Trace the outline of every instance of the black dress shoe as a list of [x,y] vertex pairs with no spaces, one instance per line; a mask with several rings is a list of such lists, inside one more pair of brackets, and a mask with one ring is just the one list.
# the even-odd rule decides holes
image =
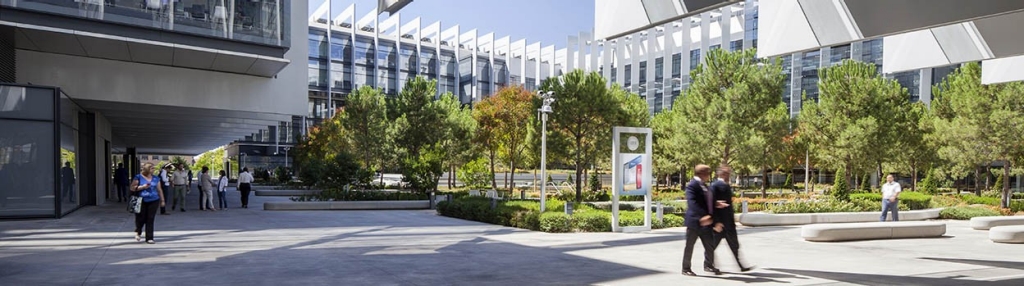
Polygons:
[[683,269],[685,270],[682,270],[682,274],[688,276],[697,276],[695,275],[697,274],[692,271],[687,269]]
[[720,275],[722,274],[720,270],[716,268],[712,267],[705,267],[704,270],[706,272],[710,272],[715,274],[716,275]]
[[741,266],[741,272],[748,272],[754,269],[754,266],[744,267]]

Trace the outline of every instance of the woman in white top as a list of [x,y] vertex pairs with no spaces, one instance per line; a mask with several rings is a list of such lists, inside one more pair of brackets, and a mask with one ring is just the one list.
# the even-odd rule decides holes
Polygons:
[[213,207],[213,186],[215,183],[209,174],[209,168],[205,166],[202,169],[200,177],[200,184],[201,182],[203,192],[205,196],[202,205],[206,207],[206,209],[212,211],[216,211],[216,208]]
[[248,207],[249,195],[251,191],[251,184],[254,180],[253,176],[249,173],[247,167],[242,169],[242,171],[239,175],[237,188],[241,193],[241,200],[243,209]]
[[219,171],[220,177],[217,186],[218,204],[221,209],[227,209],[226,190],[228,186],[229,181],[225,171],[223,170]]

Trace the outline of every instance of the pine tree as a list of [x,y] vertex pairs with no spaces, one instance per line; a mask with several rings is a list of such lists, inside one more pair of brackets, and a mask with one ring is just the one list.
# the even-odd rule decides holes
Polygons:
[[844,201],[849,201],[849,187],[846,180],[845,172],[843,169],[839,169],[836,173],[835,179],[835,183],[832,189],[831,193],[833,198],[837,200]]

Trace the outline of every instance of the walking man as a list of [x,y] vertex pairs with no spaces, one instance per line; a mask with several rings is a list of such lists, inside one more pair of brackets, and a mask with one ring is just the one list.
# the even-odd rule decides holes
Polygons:
[[75,172],[71,166],[71,162],[65,162],[64,167],[61,168],[62,186],[62,195],[70,200],[68,202],[74,203],[76,202],[74,186],[76,182]]
[[711,186],[716,202],[716,207],[713,212],[715,221],[714,232],[715,249],[721,244],[722,238],[726,240],[742,272],[752,271],[752,267],[744,267],[739,255],[739,248],[738,235],[736,229],[733,206],[727,202],[732,202],[733,192],[729,183],[729,179],[731,174],[731,168],[722,166],[718,168],[717,173],[718,178]]
[[695,243],[699,237],[704,249],[704,271],[718,275],[722,274],[714,265],[714,244],[711,226],[713,222],[712,214],[713,206],[713,195],[707,185],[711,174],[711,168],[704,164],[695,166],[695,177],[685,186],[685,192],[687,203],[687,208],[685,217],[686,233],[686,241],[682,266],[682,275],[697,276],[691,269],[691,260]]
[[[172,168],[172,164],[167,164],[161,171],[159,176],[161,183],[161,193],[163,194],[163,198],[169,197],[168,193],[172,189],[168,174]],[[166,211],[166,205],[161,203],[160,210],[161,215],[169,215]]]
[[184,169],[184,165],[178,163],[177,168],[173,173],[173,178],[172,178],[174,194],[172,202],[172,211],[177,207],[180,201],[180,207],[181,212],[186,212],[185,208],[186,202],[186,195],[188,190],[187,183],[187,173]]
[[898,212],[899,205],[898,200],[899,193],[901,192],[901,188],[900,184],[894,181],[894,176],[890,174],[886,178],[886,182],[882,187],[882,213],[880,219],[883,223],[887,217],[887,213],[891,210],[893,218],[893,221],[899,221]]
[[115,171],[114,182],[116,186],[117,190],[118,202],[128,201],[128,195],[127,191],[129,180],[129,176],[127,171],[123,163],[118,163],[117,168]]

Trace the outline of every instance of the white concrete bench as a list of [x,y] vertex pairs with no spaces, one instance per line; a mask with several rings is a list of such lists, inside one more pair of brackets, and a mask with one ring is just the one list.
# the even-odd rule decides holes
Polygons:
[[883,239],[939,237],[945,234],[946,230],[946,226],[945,222],[928,221],[902,221],[898,222],[843,223],[837,224],[817,224],[802,226],[801,236],[807,241],[826,242]]
[[1012,225],[1010,226],[1000,226],[992,227],[989,231],[989,237],[993,242],[1006,243],[1024,243],[1024,225]]
[[1024,225],[1024,216],[987,216],[985,217],[975,217],[970,219],[970,225],[973,229],[978,230],[988,230],[994,227],[1001,226]]
[[[807,213],[785,214],[757,213],[747,213],[740,216],[738,221],[745,226],[771,226],[794,225],[803,225],[819,223],[848,223],[871,222],[878,222],[881,212],[877,212],[853,212],[831,213]],[[901,221],[918,221],[938,218],[942,209],[928,209],[926,210],[902,211],[899,214]]]

